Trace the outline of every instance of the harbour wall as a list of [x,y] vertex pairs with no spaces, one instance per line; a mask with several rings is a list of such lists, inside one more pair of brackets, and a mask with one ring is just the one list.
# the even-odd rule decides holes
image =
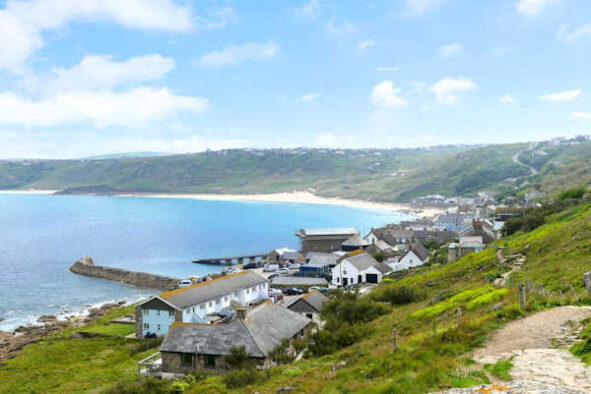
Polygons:
[[171,277],[143,272],[133,271],[117,268],[105,266],[95,265],[91,257],[84,257],[75,262],[70,268],[71,272],[82,275],[103,279],[120,282],[137,286],[162,290],[167,290],[178,287],[179,278]]

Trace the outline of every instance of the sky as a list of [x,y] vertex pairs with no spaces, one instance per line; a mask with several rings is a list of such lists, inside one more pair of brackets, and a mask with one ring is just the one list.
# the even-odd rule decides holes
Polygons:
[[591,0],[298,0],[288,1],[260,0],[0,0],[0,158],[73,158],[125,152],[199,152],[207,149],[297,147],[379,148],[528,141],[591,133]]

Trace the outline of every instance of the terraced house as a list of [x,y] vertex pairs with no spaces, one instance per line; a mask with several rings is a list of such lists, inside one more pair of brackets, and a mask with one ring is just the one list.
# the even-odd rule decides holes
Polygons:
[[245,271],[163,293],[157,296],[152,297],[136,306],[135,312],[136,320],[136,337],[157,336],[166,336],[173,322],[211,324],[217,322],[229,315],[238,307],[246,307],[251,304],[268,298],[269,285],[268,280],[260,275],[250,271]]

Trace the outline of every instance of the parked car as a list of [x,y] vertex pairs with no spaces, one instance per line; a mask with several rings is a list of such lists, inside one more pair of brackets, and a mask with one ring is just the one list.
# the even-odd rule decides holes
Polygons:
[[277,273],[274,273],[270,275],[268,277],[269,281],[270,280],[276,277],[281,276],[281,275]]
[[279,269],[279,265],[277,264],[269,264],[262,270],[265,272],[274,272],[278,270]]
[[308,292],[310,292],[316,290],[320,292],[325,292],[329,290],[328,287],[317,286],[313,286],[308,288]]
[[301,264],[297,263],[293,263],[288,265],[288,268],[293,269],[299,269],[301,266]]
[[275,273],[280,274],[288,274],[289,272],[290,271],[286,268],[281,268],[277,270],[276,269]]
[[184,280],[180,280],[177,284],[178,284],[178,287],[186,287],[192,284],[192,283],[190,279],[182,279]]
[[287,288],[282,292],[286,295],[300,295],[304,293],[304,292],[302,289],[298,288]]
[[241,272],[241,270],[237,268],[230,268],[223,270],[227,273],[225,274],[232,274],[236,273]]

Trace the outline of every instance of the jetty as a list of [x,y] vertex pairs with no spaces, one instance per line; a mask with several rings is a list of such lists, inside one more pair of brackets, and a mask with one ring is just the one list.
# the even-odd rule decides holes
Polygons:
[[70,268],[71,272],[81,275],[108,280],[120,282],[137,286],[162,290],[170,290],[178,287],[179,278],[170,277],[166,276],[142,272],[132,271],[119,268],[105,266],[95,265],[91,257],[84,257],[75,262]]
[[249,263],[257,263],[267,259],[268,253],[254,253],[256,254],[251,254],[235,256],[231,256],[211,258],[204,258],[200,259],[192,260],[193,263],[201,264],[218,265],[229,265]]

